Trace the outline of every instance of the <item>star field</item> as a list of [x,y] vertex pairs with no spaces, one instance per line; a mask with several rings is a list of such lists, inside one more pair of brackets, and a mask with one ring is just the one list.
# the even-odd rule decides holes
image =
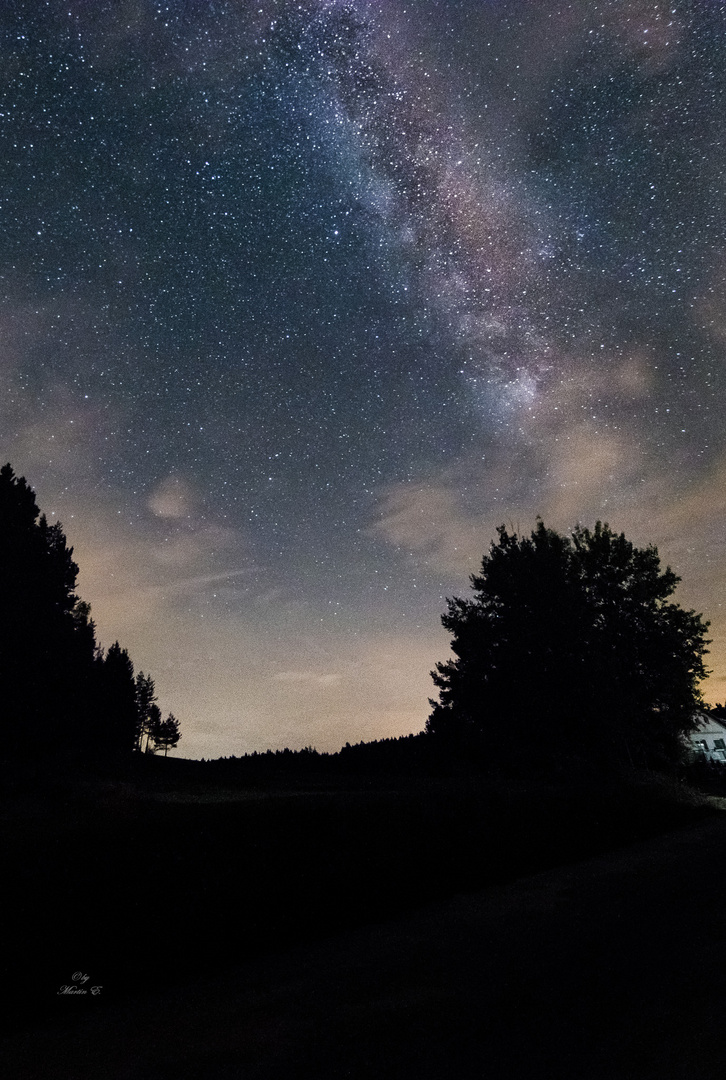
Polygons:
[[421,730],[427,714],[430,667],[447,652],[438,620],[446,596],[462,591],[502,520],[529,530],[537,514],[559,529],[604,518],[638,543],[653,542],[682,577],[681,600],[712,619],[710,700],[724,699],[726,444],[722,405],[726,338],[725,218],[726,6],[716,0],[421,0],[258,0],[133,0],[108,6],[83,0],[14,0],[0,10],[0,452],[36,488],[41,507],[60,518],[81,566],[80,594],[91,603],[102,642],[122,641],[184,725],[183,755],[212,756],[285,745],[337,749],[342,743]]

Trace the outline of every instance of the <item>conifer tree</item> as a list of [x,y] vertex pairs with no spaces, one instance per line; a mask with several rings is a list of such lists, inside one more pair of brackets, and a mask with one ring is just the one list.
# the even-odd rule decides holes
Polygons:
[[116,641],[105,655],[97,643],[90,607],[75,594],[78,569],[59,522],[49,525],[37,506],[34,491],[7,463],[0,471],[0,754],[7,756],[86,759],[124,756],[140,745],[144,730],[149,741],[149,725],[160,723],[152,678],[140,672],[136,680],[129,653]]
[[104,719],[105,742],[109,752],[116,755],[131,751],[135,744],[138,726],[138,718],[133,664],[126,649],[123,649],[117,640],[109,649],[102,663],[102,708]]
[[78,569],[59,522],[49,526],[45,515],[41,516],[31,487],[7,464],[0,469],[0,695],[2,699],[2,740],[4,753],[49,756],[83,744],[93,721],[97,649],[90,609],[75,593]]
[[152,708],[157,699],[156,697],[154,680],[149,675],[145,675],[143,671],[139,671],[136,677],[135,687],[137,716],[137,725],[135,741],[135,749],[142,751],[144,747],[144,738],[148,747],[153,717]]
[[163,749],[166,757],[168,753],[168,749],[176,747],[181,737],[179,721],[174,717],[173,713],[169,713],[168,717],[164,720],[159,722],[154,729],[152,735],[155,750],[159,749]]
[[162,723],[162,716],[161,711],[158,705],[154,703],[150,707],[146,727],[146,743],[144,748],[144,752],[154,754],[158,748],[156,741],[156,737]]

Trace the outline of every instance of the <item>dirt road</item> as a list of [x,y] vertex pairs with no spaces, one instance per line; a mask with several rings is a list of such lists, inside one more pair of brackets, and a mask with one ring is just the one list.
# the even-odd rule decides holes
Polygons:
[[553,1078],[564,1080],[722,1080],[726,1075],[726,814],[692,827],[575,865],[429,906],[402,919],[350,932],[238,968],[234,973],[162,992],[140,985],[137,999],[94,1015],[90,998],[68,999],[64,1018],[39,1030],[14,1035],[2,1050],[3,1074],[29,1080],[52,1077],[56,1080],[292,1080],[296,1077],[416,1080]]

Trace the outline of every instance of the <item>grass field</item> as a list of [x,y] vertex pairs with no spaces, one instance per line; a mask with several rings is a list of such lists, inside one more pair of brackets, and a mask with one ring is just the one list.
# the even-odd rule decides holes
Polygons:
[[[222,788],[167,773],[161,783],[146,777],[15,795],[0,818],[11,899],[5,986],[10,988],[12,1030],[3,1052],[6,1075],[67,1080],[179,1080],[275,1080],[289,1077],[469,1079],[515,1080],[541,1076],[569,1080],[716,1080],[723,1075],[720,1016],[726,1004],[726,931],[720,915],[726,880],[726,824],[714,804],[656,783],[572,794],[541,786],[499,789],[469,780],[344,782],[332,786],[310,776],[282,787]],[[97,997],[73,998],[56,993],[79,970],[104,989]]]
[[11,1025],[32,1024],[64,1007],[51,990],[82,968],[106,987],[99,1008],[125,1001],[142,984],[172,986],[181,979],[217,973],[257,957],[388,918],[430,902],[567,863],[713,814],[713,804],[651,779],[634,784],[562,790],[545,784],[494,784],[475,777],[433,778],[287,776],[254,784],[219,783],[200,770],[156,760],[136,774],[79,782],[60,779],[27,782],[5,802],[0,818],[8,934],[3,960],[5,981],[22,987],[5,1016]]

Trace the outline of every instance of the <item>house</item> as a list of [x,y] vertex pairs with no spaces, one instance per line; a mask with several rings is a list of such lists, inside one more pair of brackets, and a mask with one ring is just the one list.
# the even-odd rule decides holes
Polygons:
[[726,716],[722,717],[712,712],[698,712],[696,719],[696,728],[687,736],[689,747],[697,756],[696,760],[705,760],[713,762],[726,764]]

